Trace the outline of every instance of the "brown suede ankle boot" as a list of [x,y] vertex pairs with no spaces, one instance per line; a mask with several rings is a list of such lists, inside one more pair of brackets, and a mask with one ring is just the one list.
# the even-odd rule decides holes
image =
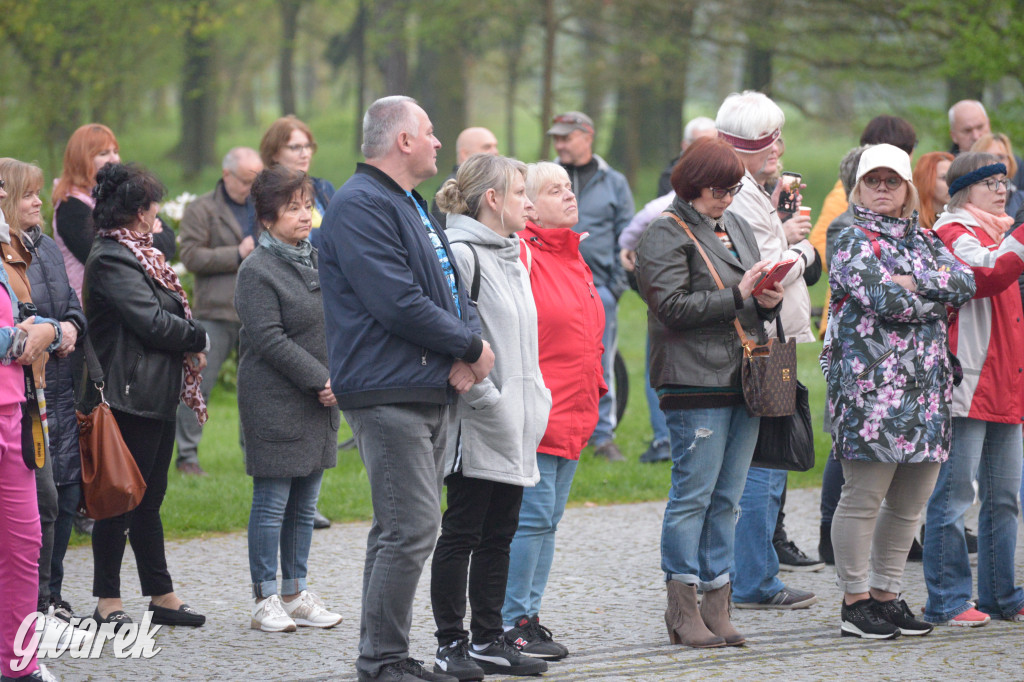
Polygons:
[[739,646],[745,644],[745,637],[736,630],[730,620],[731,602],[731,583],[726,583],[725,585],[715,590],[704,593],[700,608],[700,614],[704,623],[710,631],[722,638],[727,646]]
[[696,587],[674,580],[667,581],[668,607],[664,615],[671,643],[684,645],[696,648],[722,647],[726,644],[725,640],[708,629],[705,624],[698,609],[696,597]]

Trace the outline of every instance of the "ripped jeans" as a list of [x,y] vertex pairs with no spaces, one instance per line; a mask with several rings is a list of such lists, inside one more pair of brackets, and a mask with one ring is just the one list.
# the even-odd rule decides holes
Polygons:
[[714,590],[728,583],[733,564],[735,529],[740,499],[758,435],[760,418],[750,416],[744,404],[729,407],[665,410],[670,435],[673,463],[669,499],[664,516],[661,544],[662,567],[667,580],[675,580],[694,585],[705,591]]

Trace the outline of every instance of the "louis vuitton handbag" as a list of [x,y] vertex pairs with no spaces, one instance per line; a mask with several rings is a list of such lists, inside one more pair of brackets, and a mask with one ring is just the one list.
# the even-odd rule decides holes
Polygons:
[[[796,340],[785,341],[780,318],[776,319],[779,338],[770,340],[765,344],[756,344],[747,337],[737,316],[733,321],[744,351],[741,368],[741,381],[745,403],[751,415],[763,417],[782,417],[792,415],[796,408]],[[706,253],[694,236],[689,226],[676,215],[667,212],[662,214],[672,217],[684,230],[696,247],[720,290],[726,288]]]

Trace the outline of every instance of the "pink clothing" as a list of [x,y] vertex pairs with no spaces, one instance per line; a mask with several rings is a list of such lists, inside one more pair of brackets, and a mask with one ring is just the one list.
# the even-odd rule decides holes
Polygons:
[[[24,401],[24,389],[25,375],[21,365],[13,363],[6,366],[0,366],[0,408],[7,408],[11,406],[17,406]],[[0,323],[0,327],[13,327],[13,308],[10,297],[4,287],[0,284]]]
[[[62,255],[69,282],[77,294],[79,301],[84,302],[82,295],[82,290],[84,279],[84,265],[68,248],[59,234],[56,223],[57,209],[61,202],[57,202],[54,206],[53,229],[53,237]],[[95,200],[88,194],[76,188],[70,191],[67,198],[73,198],[79,200],[91,209],[95,207]]]
[[[23,621],[36,611],[38,592],[38,562],[42,541],[34,472],[28,469],[23,462],[21,450],[21,411],[18,404],[0,406],[0,673],[6,676],[23,676],[32,674],[38,667],[34,651],[27,667],[15,672],[11,662],[20,662],[21,657],[15,657],[15,639]],[[21,374],[20,366],[13,367]]]

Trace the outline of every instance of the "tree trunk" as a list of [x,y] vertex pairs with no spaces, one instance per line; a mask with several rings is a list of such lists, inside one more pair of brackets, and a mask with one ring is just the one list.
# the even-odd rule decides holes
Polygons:
[[354,146],[357,153],[361,152],[362,129],[361,122],[367,106],[365,101],[366,97],[367,64],[366,53],[366,40],[367,10],[365,0],[359,0],[355,23],[351,32],[356,61],[356,79],[355,118],[356,123],[353,127],[354,131]]
[[215,38],[200,26],[201,18],[194,13],[188,17],[189,23],[185,30],[183,50],[185,55],[181,91],[181,138],[175,154],[182,164],[184,177],[189,180],[198,176],[204,166],[215,162],[217,107],[214,60]]
[[298,16],[304,0],[279,0],[279,8],[281,13],[282,29],[282,39],[279,56],[279,101],[282,115],[296,114],[296,101],[294,79],[294,57],[298,26]]
[[543,0],[544,22],[544,44],[541,99],[541,144],[538,159],[549,159],[551,151],[551,141],[546,132],[550,126],[553,113],[553,86],[555,62],[555,51],[558,25],[555,8],[555,0]]
[[374,24],[367,33],[382,40],[384,44],[376,46],[375,52],[377,64],[384,78],[384,95],[408,95],[408,55],[405,26],[406,13],[404,4],[398,0],[379,0],[374,4],[375,8]]
[[415,78],[417,89],[415,96],[432,121],[435,135],[442,143],[437,162],[439,172],[443,173],[455,163],[455,141],[458,135],[467,125],[467,87],[468,79],[465,56],[461,42],[461,36],[451,34],[449,43],[444,36],[437,36],[434,40],[421,42]]
[[947,77],[946,81],[947,93],[947,105],[951,106],[960,100],[967,99],[983,101],[985,85],[984,79],[975,72],[968,71]]

